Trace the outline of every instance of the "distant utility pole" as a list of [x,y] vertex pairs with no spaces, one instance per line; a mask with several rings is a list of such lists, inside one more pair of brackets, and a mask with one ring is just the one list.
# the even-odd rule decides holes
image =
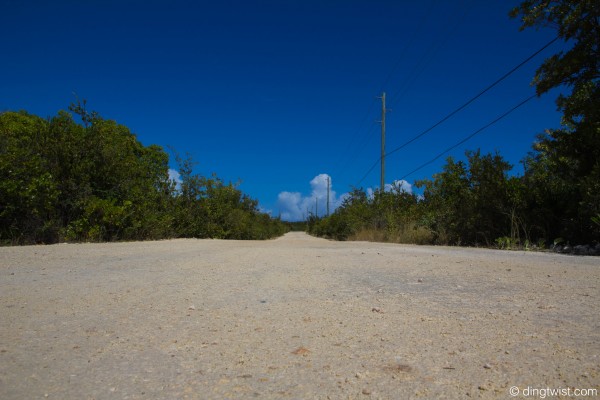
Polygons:
[[327,180],[327,208],[326,206],[327,212],[327,216],[331,215],[330,214],[330,178],[328,175]]
[[386,108],[385,101],[386,95],[384,91],[381,97],[382,103],[382,108],[381,131],[381,176],[380,187],[381,191],[384,191],[385,179],[385,122]]

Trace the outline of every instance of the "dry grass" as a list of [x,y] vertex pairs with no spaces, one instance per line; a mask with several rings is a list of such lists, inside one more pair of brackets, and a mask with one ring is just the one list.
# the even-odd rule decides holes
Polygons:
[[412,224],[405,226],[396,231],[390,232],[383,230],[371,229],[364,229],[349,237],[349,240],[359,241],[382,242],[387,242],[407,244],[432,244],[434,241],[434,236],[428,229],[421,227],[417,227]]
[[362,229],[349,237],[348,240],[355,241],[383,242],[386,242],[387,240],[385,231],[373,229]]

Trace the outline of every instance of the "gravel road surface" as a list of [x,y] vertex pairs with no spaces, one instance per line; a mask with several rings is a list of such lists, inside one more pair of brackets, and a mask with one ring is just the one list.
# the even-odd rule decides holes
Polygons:
[[0,399],[316,399],[511,398],[509,389],[516,386],[520,399],[527,388],[600,389],[600,258],[552,254],[354,242],[333,242],[291,232],[280,239],[264,241],[175,240],[152,242],[54,245],[0,248]]

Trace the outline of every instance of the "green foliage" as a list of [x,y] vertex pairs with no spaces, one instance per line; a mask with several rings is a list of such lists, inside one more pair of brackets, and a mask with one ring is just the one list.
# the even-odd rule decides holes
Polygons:
[[309,218],[308,225],[308,233],[340,240],[384,240],[407,243],[428,243],[430,239],[430,233],[427,227],[415,223],[415,219],[419,219],[420,213],[417,197],[413,194],[403,191],[401,187],[397,186],[388,192],[377,191],[371,197],[362,189],[355,189],[350,192],[336,212],[328,217],[320,219],[313,217]]
[[49,166],[46,155],[48,150],[45,133],[49,127],[49,122],[21,111],[20,113],[5,113],[0,116],[0,190],[0,226],[1,232],[0,241],[5,242],[19,242],[24,238],[32,237],[37,241],[45,241],[57,234],[58,227],[55,221],[57,217],[54,205],[59,197],[60,191],[57,177]]
[[424,188],[422,198],[395,188],[388,192],[377,191],[370,198],[363,189],[353,190],[333,215],[320,219],[313,216],[308,221],[309,233],[339,240],[361,240],[424,244],[481,245],[504,249],[529,248],[545,248],[549,232],[542,227],[546,220],[536,220],[547,216],[542,211],[532,212],[531,194],[536,192],[530,187],[527,175],[523,177],[508,176],[513,167],[498,154],[482,154],[478,151],[466,151],[466,161],[455,161],[450,157],[440,173],[434,175],[433,180],[425,180],[415,183],[416,188]]
[[584,119],[589,119],[594,113],[596,123],[599,110],[597,106],[599,93],[598,86],[600,56],[598,56],[600,37],[600,5],[597,0],[558,0],[554,1],[540,0],[526,0],[510,12],[511,17],[520,17],[522,23],[521,30],[531,27],[551,27],[557,30],[557,35],[564,40],[573,44],[570,50],[559,53],[545,60],[537,71],[534,82],[539,95],[547,92],[551,89],[564,85],[573,89],[572,93],[566,96],[562,94],[557,100],[557,104],[564,113],[563,122],[567,125],[577,125]]
[[113,121],[101,118],[97,112],[87,112],[84,102],[72,105],[69,110],[81,118],[82,124],[76,123],[71,113],[61,111],[54,117],[45,120],[25,112],[8,112],[0,114],[0,186],[0,243],[53,243],[64,240],[75,241],[100,241],[154,239],[173,237],[203,237],[249,239],[264,239],[283,234],[287,230],[281,222],[258,212],[256,202],[243,194],[232,184],[225,185],[218,177],[206,178],[192,173],[193,162],[190,158],[179,161],[183,182],[181,190],[176,189],[168,174],[169,156],[160,146],[143,146],[128,128]]
[[293,222],[285,222],[286,228],[288,231],[305,232],[307,231],[308,227],[305,221],[297,221]]
[[482,156],[479,151],[475,152],[467,151],[467,163],[456,162],[449,157],[441,173],[434,175],[434,181],[425,180],[416,183],[416,187],[425,187],[422,205],[426,210],[427,222],[435,236],[436,242],[440,243],[476,245],[481,244],[490,246],[497,237],[505,236],[510,231],[512,240],[518,240],[520,227],[516,221],[518,217],[519,188],[516,181],[507,176],[512,167],[498,154],[489,154]]
[[533,151],[524,161],[526,168],[525,182],[528,196],[527,201],[537,229],[548,238],[560,236],[567,237],[576,242],[590,242],[600,240],[600,229],[591,223],[592,217],[600,212],[600,59],[599,55],[600,37],[600,4],[594,0],[562,0],[558,1],[526,0],[511,12],[512,17],[519,16],[523,23],[521,28],[550,26],[556,29],[558,36],[573,45],[568,51],[559,53],[546,60],[537,71],[533,82],[540,95],[554,88],[571,89],[571,93],[559,95],[556,106],[563,112],[563,129],[549,130],[538,138]]
[[519,247],[519,242],[511,238],[511,237],[504,236],[496,239],[495,242],[496,244],[499,249],[508,250],[514,249]]
[[289,229],[278,219],[274,219],[258,211],[258,203],[244,194],[232,183],[226,184],[220,179],[214,175],[209,178],[193,173],[194,162],[188,154],[184,159],[175,152],[175,158],[179,166],[180,179],[182,180],[181,188],[173,197],[174,232],[177,237],[218,238],[225,239],[266,239],[281,235]]

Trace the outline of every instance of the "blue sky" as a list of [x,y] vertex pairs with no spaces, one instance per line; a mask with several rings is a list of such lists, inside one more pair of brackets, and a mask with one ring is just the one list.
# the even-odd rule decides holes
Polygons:
[[[42,116],[52,116],[75,100],[73,93],[88,100],[88,108],[129,127],[142,143],[175,147],[181,154],[189,152],[198,162],[195,173],[216,174],[226,181],[241,181],[241,190],[259,201],[262,208],[287,219],[298,219],[318,200],[320,213],[325,211],[326,176],[332,180],[332,203],[358,183],[380,154],[381,102],[376,98],[385,90],[389,112],[386,116],[386,146],[389,151],[426,129],[479,92],[557,35],[551,28],[519,32],[519,22],[506,16],[510,8],[519,3],[505,0],[426,0],[422,1],[346,0],[240,0],[232,1],[76,0],[50,1],[0,0],[0,35],[3,47],[0,69],[0,111],[23,110]],[[386,182],[393,182],[534,93],[530,83],[538,64],[566,46],[558,41],[473,104],[420,139],[386,159]],[[457,159],[464,158],[464,150],[480,148],[484,152],[498,151],[521,172],[520,161],[530,149],[537,133],[561,124],[554,102],[556,91],[530,102],[450,153]],[[444,157],[405,179],[411,184],[440,171],[445,161]],[[365,188],[377,188],[380,179],[378,166],[359,185]]]

